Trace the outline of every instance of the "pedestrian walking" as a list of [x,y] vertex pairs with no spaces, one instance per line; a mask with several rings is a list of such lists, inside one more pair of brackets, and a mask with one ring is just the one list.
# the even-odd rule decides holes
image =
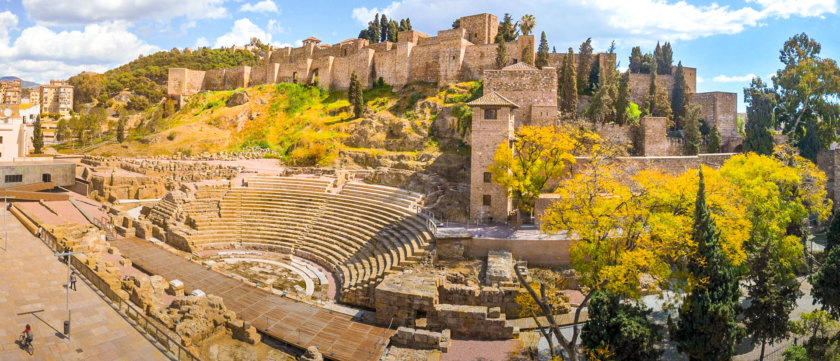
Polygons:
[[74,290],[74,291],[78,290],[76,288],[77,275],[75,270],[71,273],[70,280],[70,284],[69,288]]

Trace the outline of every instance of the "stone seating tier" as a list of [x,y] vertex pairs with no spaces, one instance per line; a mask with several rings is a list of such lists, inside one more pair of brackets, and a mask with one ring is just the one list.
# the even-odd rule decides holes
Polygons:
[[[423,218],[410,209],[421,199],[419,195],[391,188],[350,183],[338,194],[326,192],[333,182],[327,180],[259,176],[246,179],[247,187],[232,187],[218,203],[218,217],[213,214],[216,206],[212,201],[196,202],[184,207],[190,218],[190,224],[196,228],[189,232],[190,244],[197,249],[209,248],[218,249],[234,246],[273,250],[295,255],[318,263],[335,273],[337,286],[343,291],[357,290],[373,286],[402,265],[416,261],[432,239]],[[160,206],[162,218],[173,206]]]

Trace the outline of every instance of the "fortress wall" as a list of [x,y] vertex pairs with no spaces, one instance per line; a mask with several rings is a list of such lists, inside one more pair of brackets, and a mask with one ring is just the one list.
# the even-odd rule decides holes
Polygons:
[[240,66],[233,68],[227,69],[224,74],[224,85],[225,89],[234,89],[244,87],[248,87],[250,78],[251,66]]
[[291,48],[289,57],[291,62],[297,62],[312,56],[314,49],[314,44],[310,43],[298,48]]
[[225,74],[227,69],[213,69],[207,71],[204,78],[202,88],[204,90],[216,91],[219,90],[225,90]]
[[421,42],[421,45],[414,47],[409,57],[410,61],[409,82],[418,82],[435,83],[439,77],[440,66],[438,61],[441,48],[439,44],[428,45]]
[[833,205],[835,209],[840,209],[840,149],[834,149],[832,150],[823,150],[819,152],[817,159],[817,164],[820,169],[827,174],[827,195],[834,203]]
[[[278,74],[278,82],[300,82],[304,81],[309,73],[309,65],[311,64],[311,60],[307,58],[303,58],[289,63],[281,64]],[[290,61],[295,58],[290,57]]]
[[525,52],[528,51],[532,53],[534,61],[536,58],[536,45],[535,38],[531,35],[526,36],[520,35],[515,42],[516,46],[516,50],[513,52],[509,52],[509,56],[513,59],[517,59],[511,62],[513,63],[524,61],[525,57]]
[[335,57],[331,56],[327,57],[324,57],[313,60],[311,64],[309,75],[306,80],[306,84],[316,84],[316,79],[318,84],[328,86],[332,83],[332,67]]
[[740,136],[737,129],[737,94],[724,92],[709,92],[705,93],[701,93],[691,94],[690,103],[700,105],[702,117],[709,123],[709,126],[717,125],[719,132],[723,138],[734,137]]
[[355,72],[358,77],[360,82],[363,86],[368,87],[372,83],[371,72],[373,65],[374,51],[370,49],[363,49],[359,52],[351,56],[334,58],[332,69],[330,88],[335,89],[344,90],[349,88],[351,74]]
[[[648,98],[650,87],[650,74],[631,73],[629,79],[629,83],[630,97],[631,101],[639,105],[640,109],[644,105]],[[668,95],[669,99],[673,88],[673,84],[674,80],[672,75],[657,75],[656,83],[657,85],[657,89],[664,89]]]
[[283,48],[277,49],[272,51],[270,55],[267,56],[267,63],[278,63],[285,64],[290,62],[290,56],[292,48]]
[[557,80],[555,68],[546,67],[542,69],[522,70],[493,70],[485,72],[485,94],[492,92],[497,92],[519,106],[514,112],[515,125],[516,129],[523,124],[531,124],[531,105],[552,106],[556,108],[557,104]]
[[480,79],[483,75],[485,70],[491,70],[496,69],[495,60],[497,45],[495,44],[487,44],[483,45],[467,46],[464,53],[464,58],[461,70],[461,76],[463,81]]
[[393,47],[394,43],[390,42],[391,41],[387,41],[385,42],[376,43],[369,45],[370,50],[371,49],[372,49],[378,53],[383,52],[390,51]]
[[205,71],[196,70],[192,70],[184,68],[170,68],[168,74],[167,93],[173,96],[177,95],[190,96],[195,94],[203,90],[202,86],[205,75]]
[[445,42],[440,44],[441,48],[438,57],[439,55],[438,65],[439,63],[438,78],[434,80],[438,84],[445,84],[457,81],[460,79],[462,65],[464,57],[465,49],[470,43],[464,39],[458,39],[452,42]]
[[421,38],[427,38],[430,36],[419,31],[409,30],[405,30],[407,31],[402,31],[398,33],[398,42],[402,43],[407,42],[418,44]]
[[641,118],[643,156],[665,156],[670,155],[669,150],[670,146],[667,140],[667,119],[664,117],[646,117]]
[[409,59],[414,44],[407,42],[401,42],[394,45],[392,50],[381,53],[377,52],[374,57],[374,63],[375,79],[381,77],[385,83],[399,88],[407,84],[409,79],[409,70],[410,66]]
[[498,18],[494,15],[485,13],[459,18],[460,28],[465,30],[466,39],[473,44],[493,44],[498,31]]

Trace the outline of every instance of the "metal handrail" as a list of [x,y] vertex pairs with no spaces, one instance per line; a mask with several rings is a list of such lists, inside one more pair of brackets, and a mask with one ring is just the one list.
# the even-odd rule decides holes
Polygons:
[[[120,297],[102,278],[75,256],[69,258],[72,267],[85,279],[99,290],[105,298],[116,305],[116,310],[128,318],[135,321],[137,326],[139,326],[178,361],[202,361],[199,357],[194,354],[183,345],[180,337],[172,337],[168,329],[162,329],[146,316],[144,311],[138,307]],[[50,248],[54,251],[62,251],[56,238],[53,234],[46,230],[42,229],[40,239]]]

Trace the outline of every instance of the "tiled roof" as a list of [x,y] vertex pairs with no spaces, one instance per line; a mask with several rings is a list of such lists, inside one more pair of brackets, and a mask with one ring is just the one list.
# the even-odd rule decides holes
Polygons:
[[507,99],[496,92],[492,92],[483,96],[468,103],[466,105],[475,106],[507,106],[515,108],[518,108],[518,105]]
[[303,40],[303,42],[309,42],[311,41],[320,43],[322,41],[312,36],[309,37]]
[[523,62],[519,62],[514,64],[506,66],[501,70],[536,70],[537,68]]

